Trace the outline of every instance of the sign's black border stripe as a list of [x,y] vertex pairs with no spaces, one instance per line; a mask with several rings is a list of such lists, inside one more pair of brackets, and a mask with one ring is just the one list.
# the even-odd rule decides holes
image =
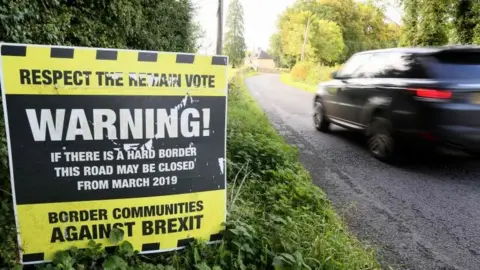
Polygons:
[[73,59],[74,57],[74,49],[72,48],[58,48],[52,47],[50,51],[50,57],[53,58],[60,58]]
[[223,231],[222,231],[217,234],[211,234],[210,237],[210,241],[218,241],[223,239]]
[[158,243],[148,243],[142,244],[142,252],[147,251],[153,251],[160,250],[160,243],[156,242]]
[[179,239],[177,242],[177,247],[185,247],[189,245],[191,243],[195,241],[195,238],[186,238],[184,239]]
[[176,63],[183,64],[193,64],[195,59],[195,55],[183,54],[177,54],[176,57]]
[[118,55],[118,51],[114,50],[102,50],[98,49],[96,52],[96,60],[117,60]]
[[44,259],[44,253],[32,253],[28,254],[23,254],[22,257],[22,261],[25,262],[43,261]]
[[116,250],[117,246],[105,246],[105,251],[108,253],[114,253]]
[[4,45],[2,45],[1,48],[1,55],[10,56],[22,56],[22,57],[26,56],[26,46],[5,45]]
[[222,65],[226,66],[227,64],[227,57],[223,56],[214,56],[213,55],[211,64],[214,65]]
[[139,52],[138,55],[138,61],[141,62],[156,62],[158,58],[158,53],[154,52]]

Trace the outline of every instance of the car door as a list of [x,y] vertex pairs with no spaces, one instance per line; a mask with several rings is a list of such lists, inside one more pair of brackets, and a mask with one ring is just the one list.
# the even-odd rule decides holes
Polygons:
[[361,53],[356,56],[360,56],[356,59],[355,68],[350,69],[348,73],[344,75],[343,73],[341,74],[342,82],[343,82],[342,87],[338,88],[336,102],[337,100],[337,113],[339,120],[345,121],[348,124],[352,124],[355,117],[355,107],[356,105],[352,103],[352,95],[358,94],[358,90],[362,88],[359,84],[359,80],[361,79],[359,71],[364,67],[362,66],[368,65],[370,59],[372,55],[371,53]]
[[347,103],[351,104],[350,109],[349,120],[360,126],[366,124],[363,118],[366,112],[373,107],[381,105],[388,106],[392,98],[394,82],[402,78],[411,78],[414,76],[408,74],[415,70],[415,76],[420,76],[419,72],[412,61],[413,57],[409,54],[398,52],[383,52],[373,54],[369,60],[369,64],[362,67],[358,72],[357,78],[350,81],[349,86],[350,90],[344,92],[344,98]]
[[345,119],[347,115],[346,107],[348,107],[343,93],[348,89],[349,80],[355,78],[356,71],[364,64],[368,61],[369,56],[371,55],[362,53],[354,55],[347,61],[342,69],[337,72],[336,78],[334,78],[328,83],[323,86],[325,91],[327,94],[324,100],[324,105],[326,109],[327,114],[334,119],[341,120]]
[[353,78],[349,79],[346,88],[342,91],[341,96],[344,106],[343,110],[344,112],[344,120],[357,126],[362,127],[361,118],[363,111],[371,96],[374,96],[379,89],[377,87],[378,80],[374,80],[377,78],[384,72],[387,60],[388,60],[387,53],[373,53],[368,59],[368,64],[362,65],[355,73]]
[[365,102],[368,95],[368,92],[372,90],[372,86],[370,84],[368,79],[362,78],[354,78],[349,80],[346,86],[340,94],[342,102],[343,119],[351,124],[358,125],[359,123],[359,113],[362,109],[363,105]]

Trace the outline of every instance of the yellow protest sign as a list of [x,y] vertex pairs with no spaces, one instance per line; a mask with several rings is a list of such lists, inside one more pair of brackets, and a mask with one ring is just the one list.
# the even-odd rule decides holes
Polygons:
[[195,238],[213,242],[221,239],[222,224],[226,214],[226,181],[225,163],[227,72],[227,58],[223,56],[209,56],[178,53],[12,44],[1,44],[0,73],[8,141],[11,175],[22,263],[27,264],[53,260],[55,252],[73,247],[85,248],[91,239],[106,246],[112,245],[108,238],[112,229],[117,228],[124,232],[125,239],[133,244],[134,248],[144,253],[160,252],[182,248]]

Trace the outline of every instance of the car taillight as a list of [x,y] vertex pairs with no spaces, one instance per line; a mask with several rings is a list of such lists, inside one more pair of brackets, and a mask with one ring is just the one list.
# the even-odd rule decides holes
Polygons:
[[452,92],[448,90],[425,89],[424,89],[422,88],[416,88],[412,89],[407,89],[415,92],[416,96],[423,98],[438,99],[451,99],[452,97]]

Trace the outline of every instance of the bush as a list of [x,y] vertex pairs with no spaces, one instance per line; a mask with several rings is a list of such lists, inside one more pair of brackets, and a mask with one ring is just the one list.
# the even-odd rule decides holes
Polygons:
[[300,62],[296,64],[295,64],[290,73],[294,81],[302,81],[302,82],[306,80],[308,76],[308,74],[313,67],[314,66],[312,63],[308,62]]
[[339,69],[339,66],[330,67],[321,65],[315,65],[309,62],[298,62],[292,69],[290,73],[291,78],[295,82],[302,82],[311,85],[316,85],[320,82],[325,81],[331,79],[331,73],[334,71]]
[[327,81],[331,79],[331,73],[339,68],[337,67],[339,66],[331,67],[319,65],[318,65],[316,66],[315,66],[311,69],[310,70],[307,77],[305,81],[306,83],[311,84],[317,85],[320,82]]
[[196,51],[196,38],[199,33],[198,28],[194,21],[194,8],[192,0],[165,0],[161,1],[153,0],[119,0],[115,1],[97,0],[3,0],[0,6],[0,41],[8,42],[99,47],[192,52]]

